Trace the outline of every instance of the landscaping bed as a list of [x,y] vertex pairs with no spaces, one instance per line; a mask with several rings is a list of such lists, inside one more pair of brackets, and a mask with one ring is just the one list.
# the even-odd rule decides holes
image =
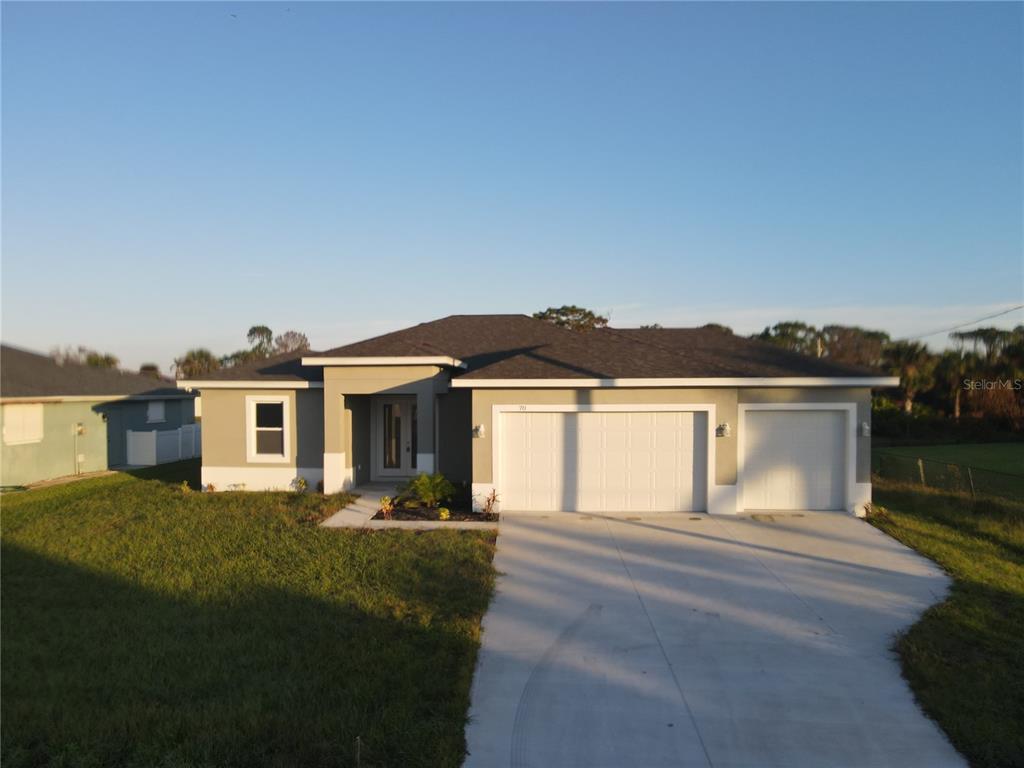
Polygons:
[[4,496],[2,514],[0,694],[4,709],[0,727],[0,760],[5,768],[128,766],[328,766],[460,766],[465,752],[464,729],[482,619],[493,588],[493,531],[436,531],[427,536],[410,531],[327,530],[311,524],[344,499],[311,493],[265,492],[198,493],[198,461]]
[[418,506],[416,507],[398,507],[392,512],[390,517],[385,517],[383,512],[379,512],[370,519],[377,520],[389,519],[399,521],[437,521],[496,522],[500,519],[498,513],[477,513],[472,511],[452,509],[448,509],[448,516],[442,518],[441,508],[435,508]]
[[930,490],[876,478],[873,482],[874,505],[869,522],[939,564],[955,580],[945,601],[928,609],[918,621],[894,642],[905,676],[925,712],[934,718],[973,767],[1024,766],[1024,646],[1024,502],[989,498],[973,500],[967,495]]
[[398,488],[395,498],[384,496],[380,501],[380,508],[372,520],[449,522],[472,522],[491,523],[499,521],[499,515],[492,511],[497,502],[497,495],[493,493],[486,499],[480,500],[483,507],[481,511],[474,510],[472,494],[468,485],[456,486],[439,473],[431,474],[421,473]]

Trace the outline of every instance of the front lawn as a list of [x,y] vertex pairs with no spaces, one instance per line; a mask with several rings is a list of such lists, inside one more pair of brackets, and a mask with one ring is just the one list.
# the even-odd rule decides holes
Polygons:
[[122,474],[10,495],[2,498],[2,658],[2,762],[5,767],[56,765],[72,767],[145,766],[355,766],[363,766],[459,766],[464,754],[464,727],[482,617],[493,589],[493,533],[448,531],[431,532],[324,530],[313,524],[342,503],[314,494],[185,492],[180,481],[197,479],[196,464],[187,463],[129,475]]
[[981,500],[975,502],[962,495],[936,492],[876,479],[873,491],[877,511],[868,519],[876,526],[941,565],[955,580],[948,600],[929,609],[918,622],[896,642],[905,675],[925,711],[940,724],[956,747],[976,766],[1024,766],[1024,542],[1024,502]]
[[985,470],[1017,475],[1024,475],[1024,442],[1005,442],[1001,443],[931,445],[891,447],[878,448],[878,452],[896,455],[957,464]]

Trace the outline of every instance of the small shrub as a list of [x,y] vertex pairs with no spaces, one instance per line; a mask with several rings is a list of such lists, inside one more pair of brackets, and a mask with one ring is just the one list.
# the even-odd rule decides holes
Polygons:
[[180,488],[183,495],[187,495],[193,492],[187,481],[182,481]]
[[449,499],[455,494],[455,488],[451,482],[440,473],[429,475],[425,473],[421,473],[407,483],[402,489],[402,493],[420,502],[428,507],[436,507],[441,502]]
[[482,512],[487,515],[494,514],[495,508],[499,499],[495,489],[492,489],[488,495],[485,498],[482,505]]
[[322,494],[324,491],[324,485],[323,480],[319,480],[316,485],[316,490],[317,492]]
[[205,491],[208,492],[215,492],[215,487],[213,483],[210,483],[205,486]]
[[440,507],[438,511],[439,520],[445,521],[450,519],[450,510],[444,507]]
[[392,520],[394,509],[394,499],[389,496],[383,496],[380,500],[380,511],[384,520]]
[[297,476],[291,483],[293,490],[298,494],[302,494],[306,492],[308,485],[307,479],[301,476]]

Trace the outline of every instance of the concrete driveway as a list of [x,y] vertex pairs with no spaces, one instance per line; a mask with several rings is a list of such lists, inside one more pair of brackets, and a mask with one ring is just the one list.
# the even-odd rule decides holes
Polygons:
[[495,599],[485,618],[483,645],[473,685],[466,766],[473,768],[642,768],[668,766],[771,768],[879,766],[936,768],[965,765],[938,728],[919,711],[889,648],[893,634],[942,597],[949,582],[937,567],[860,520],[838,514],[809,513],[730,518],[682,514],[619,519],[567,514],[503,519],[495,563],[502,574]]

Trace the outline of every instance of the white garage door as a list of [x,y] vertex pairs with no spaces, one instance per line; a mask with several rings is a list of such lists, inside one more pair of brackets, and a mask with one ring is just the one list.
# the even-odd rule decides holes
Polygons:
[[557,511],[612,512],[695,511],[706,510],[707,446],[707,414],[703,412],[506,412],[501,418],[498,450],[500,466],[498,485],[503,511]]
[[744,508],[748,510],[839,510],[843,508],[845,481],[845,413],[840,411],[815,410],[803,411],[772,411],[750,410],[745,415],[744,460],[741,482]]

